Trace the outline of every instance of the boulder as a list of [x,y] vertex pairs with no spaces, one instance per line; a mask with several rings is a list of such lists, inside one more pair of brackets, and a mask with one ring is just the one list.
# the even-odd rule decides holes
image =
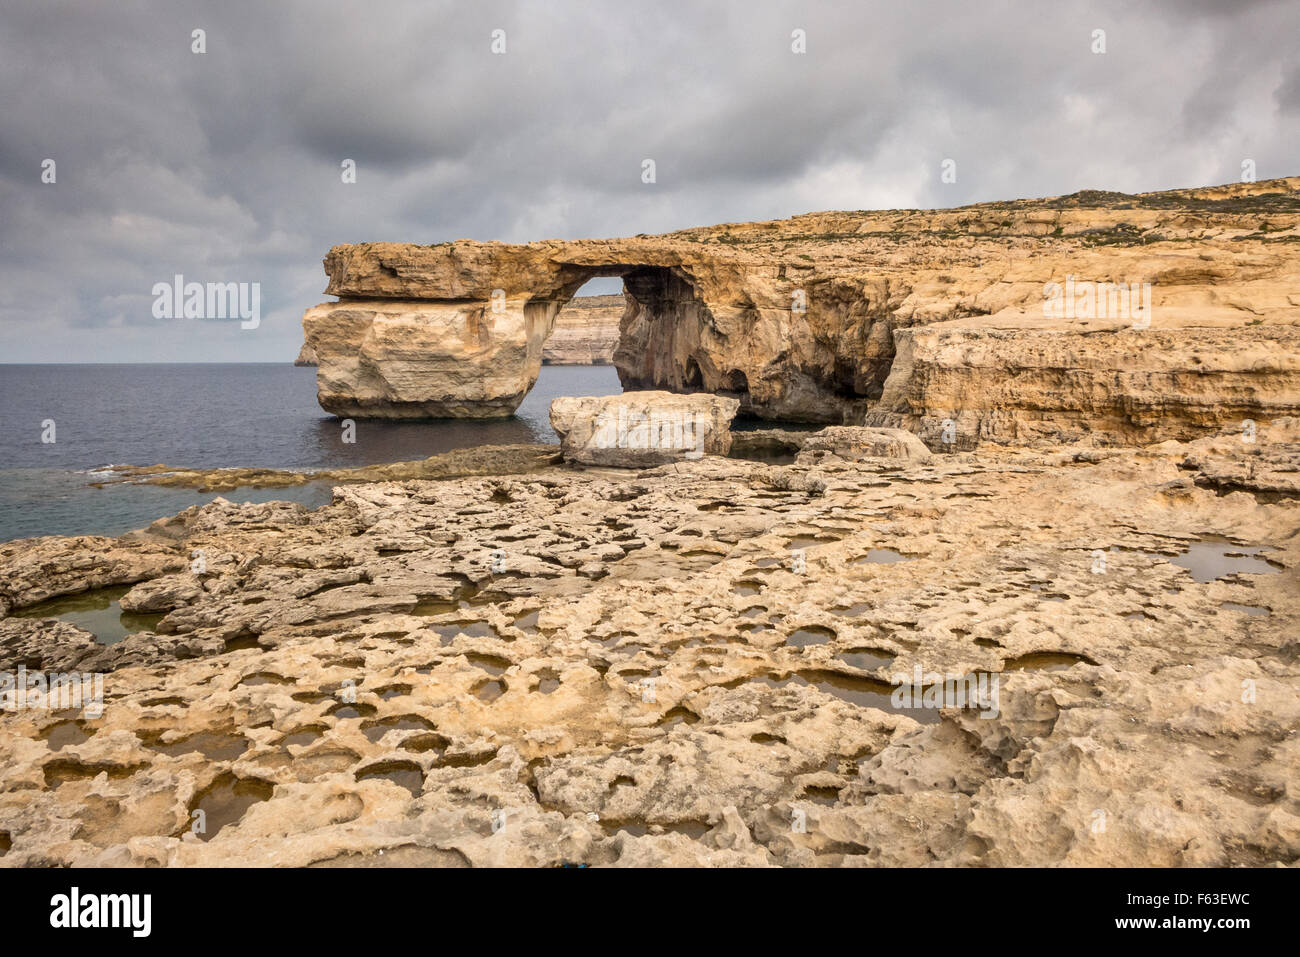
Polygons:
[[842,459],[857,461],[874,458],[895,459],[918,463],[930,462],[934,456],[916,435],[903,429],[859,426],[836,426],[826,428],[803,437],[799,461],[804,461],[805,457],[816,458],[828,453]]
[[562,397],[554,400],[550,408],[550,423],[561,437],[564,460],[589,465],[641,468],[701,457],[706,454],[726,455],[731,443],[730,424],[740,406],[737,399],[707,394],[679,394],[657,391],[640,391],[600,397]]

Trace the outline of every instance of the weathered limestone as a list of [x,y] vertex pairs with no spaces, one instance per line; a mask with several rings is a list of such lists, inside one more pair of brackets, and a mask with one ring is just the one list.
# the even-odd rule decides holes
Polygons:
[[930,462],[933,456],[923,442],[913,433],[900,429],[851,426],[831,426],[808,435],[801,443],[802,451],[811,454],[810,461],[819,461],[826,453],[850,461],[876,458],[899,459],[920,463]]
[[519,300],[502,303],[500,313],[487,306],[472,303],[375,300],[351,301],[316,306],[303,317],[308,343],[318,358],[318,399],[323,409],[340,416],[399,418],[493,418],[511,416],[535,381],[540,368],[542,345],[559,305],[534,306]]
[[[1254,183],[1134,195],[1088,191],[1062,197],[983,204],[951,210],[816,213],[776,222],[722,225],[656,236],[515,245],[461,241],[428,247],[388,243],[337,246],[325,258],[329,292],[344,301],[308,312],[307,342],[333,341],[320,372],[322,402],[360,414],[405,416],[440,407],[447,414],[502,414],[533,381],[556,311],[592,276],[623,276],[627,300],[614,359],[625,388],[725,394],[740,400],[742,411],[770,419],[895,426],[916,430],[933,449],[971,448],[979,442],[1087,441],[1118,445],[1183,438],[1300,411],[1297,324],[1300,320],[1300,177]],[[348,300],[405,303],[415,319],[399,335],[379,336],[360,320],[323,327],[319,317],[350,309]],[[495,305],[515,317],[483,338],[483,318]],[[497,382],[479,389],[472,380],[491,369]],[[1136,295],[1111,295],[1117,282]]]
[[557,316],[553,330],[543,347],[543,364],[572,365],[607,365],[612,363],[615,350],[618,344],[620,321],[626,307],[626,298],[622,295],[575,297],[563,307]]
[[550,423],[560,437],[564,460],[590,465],[642,468],[714,454],[727,455],[731,441],[730,425],[740,405],[735,399],[705,394],[684,395],[655,391],[641,391],[601,397],[560,397],[551,402]]
[[[111,645],[56,619],[0,617],[0,674],[27,669],[105,671],[103,710],[0,706],[0,866],[417,866],[1248,866],[1293,865],[1300,855],[1300,508],[1294,483],[1300,424],[1277,419],[1244,443],[1237,432],[1137,449],[987,447],[920,460],[829,456],[782,467],[711,456],[638,472],[559,467],[517,476],[345,485],[319,510],[278,503],[197,505],[130,538],[36,538],[0,547],[0,611],[106,584],[137,583],[122,604],[166,612],[156,626]],[[953,704],[895,708],[893,693],[916,673],[998,678],[996,707]],[[236,779],[256,800],[201,837],[191,832],[195,808],[214,809]]]
[[984,441],[1023,445],[1043,442],[1065,444],[1089,438],[1108,444],[1144,444],[1172,439],[1184,440],[1224,427],[1266,422],[1300,412],[1300,326],[1293,322],[1271,325],[1204,320],[1188,326],[1177,316],[1166,316],[1160,326],[1141,331],[1117,323],[1085,322],[1044,328],[1030,317],[945,323],[897,331],[898,352],[880,401],[864,418],[869,423],[910,428],[934,449],[971,448]]

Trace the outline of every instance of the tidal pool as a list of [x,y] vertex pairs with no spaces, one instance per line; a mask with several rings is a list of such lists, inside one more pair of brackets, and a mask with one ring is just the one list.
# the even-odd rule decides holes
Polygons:
[[71,623],[94,634],[99,644],[111,645],[121,641],[129,634],[140,632],[154,632],[164,614],[141,614],[122,611],[119,600],[133,586],[123,585],[92,590],[73,595],[61,596],[12,612],[11,616],[31,619],[54,618]]

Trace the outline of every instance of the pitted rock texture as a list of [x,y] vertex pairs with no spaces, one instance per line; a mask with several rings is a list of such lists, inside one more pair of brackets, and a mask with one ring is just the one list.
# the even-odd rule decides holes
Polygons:
[[[771,419],[900,427],[919,433],[930,447],[1082,441],[1119,445],[1190,439],[1250,420],[1263,424],[1300,407],[1300,177],[1255,183],[1134,195],[1088,191],[1057,198],[981,204],[957,209],[814,213],[781,221],[705,227],[656,236],[515,245],[461,241],[433,246],[381,243],[335,246],[325,258],[328,289],[343,302],[316,307],[304,320],[307,340],[321,355],[321,402],[361,414],[401,416],[422,412],[428,390],[461,395],[464,415],[477,403],[498,412],[535,379],[544,342],[561,307],[593,276],[622,276],[626,301],[614,360],[624,387],[735,396],[744,412]],[[1046,316],[1045,300],[1052,283],[1083,291],[1094,283],[1152,284],[1150,316],[1115,315],[1106,294],[1101,312],[1089,317],[1081,307]],[[350,300],[401,302],[413,320],[399,334],[381,335],[350,311]],[[499,387],[473,392],[470,373],[487,374],[489,361]],[[463,376],[425,381],[461,361]],[[354,322],[326,322],[336,311],[354,315]],[[488,330],[486,340],[453,328]]]
[[[640,471],[558,468],[523,476],[343,485],[325,508],[213,501],[130,539],[29,539],[0,549],[0,579],[12,607],[108,583],[136,583],[122,604],[166,612],[156,628],[100,650],[106,695],[102,716],[32,708],[0,713],[0,866],[927,865],[1269,865],[1300,860],[1300,507],[1272,476],[1300,452],[1300,428],[1288,420],[1261,427],[1248,444],[1236,433],[1139,449],[980,450],[915,459],[826,457],[783,467],[711,457]],[[72,667],[92,636],[63,622],[0,619],[0,669]],[[893,709],[890,685],[915,671],[999,676],[997,709]],[[195,810],[205,810],[207,831],[194,834]]]
[[561,452],[566,461],[589,465],[642,468],[688,459],[696,459],[706,454],[726,455],[731,445],[730,426],[739,406],[736,399],[702,394],[680,395],[666,392],[642,391],[599,397],[561,397],[553,400],[549,412],[550,425],[561,437]]

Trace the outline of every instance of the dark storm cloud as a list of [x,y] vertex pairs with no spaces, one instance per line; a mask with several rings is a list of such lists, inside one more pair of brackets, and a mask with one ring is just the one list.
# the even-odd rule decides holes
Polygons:
[[[0,10],[0,347],[4,361],[287,360],[300,344],[300,312],[322,298],[321,256],[333,243],[385,239],[428,243],[464,237],[505,240],[634,234],[716,222],[772,218],[819,209],[949,205],[1094,188],[1139,190],[1233,181],[1248,158],[1263,177],[1296,173],[1300,76],[1293,47],[1300,16],[1294,3],[987,2],[837,3],[465,3],[393,2],[61,3],[18,0]],[[153,319],[151,287],[178,273],[191,280],[261,282],[263,325]],[[58,162],[56,185],[39,182],[44,158]],[[491,30],[505,29],[508,53],[491,54]],[[791,53],[791,30],[807,31],[807,54]],[[656,160],[658,183],[641,183],[641,161]],[[206,30],[207,53],[189,51],[194,28]],[[940,182],[940,163],[956,160],[957,183]],[[340,162],[357,162],[357,183],[341,183]],[[1089,51],[1096,29],[1106,30],[1106,55]]]

